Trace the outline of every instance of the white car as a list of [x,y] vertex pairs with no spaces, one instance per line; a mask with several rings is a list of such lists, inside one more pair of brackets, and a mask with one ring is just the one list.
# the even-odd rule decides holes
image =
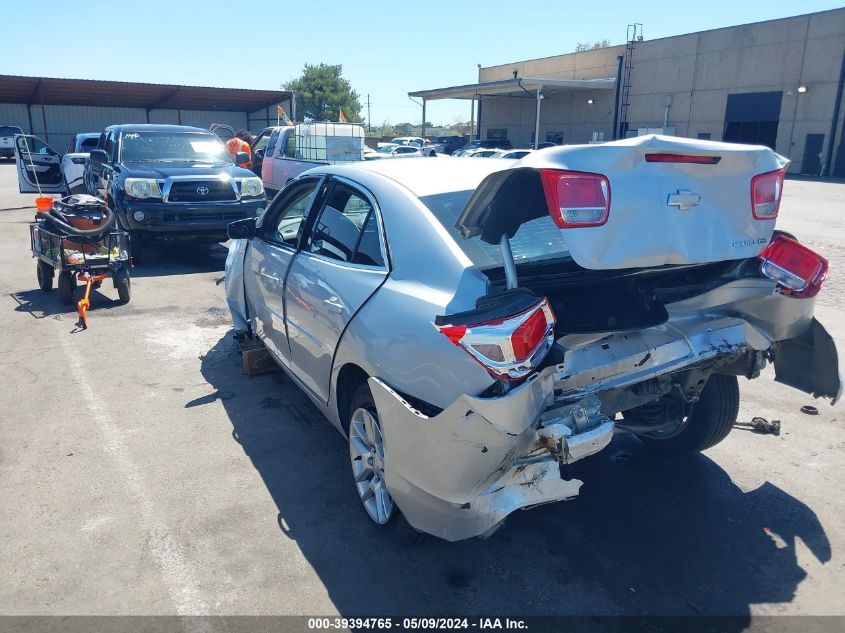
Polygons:
[[384,145],[375,153],[365,157],[366,160],[390,158],[403,158],[422,157],[424,155],[421,149],[412,145]]
[[512,150],[500,150],[494,153],[491,157],[495,158],[512,159],[521,159],[533,152],[535,150],[529,149],[516,149]]
[[439,153],[445,153],[445,144],[433,144],[428,140],[421,137],[397,137],[388,142],[381,142],[377,144],[379,148],[390,146],[412,146],[418,148],[424,156],[433,156]]
[[0,157],[9,158],[14,159],[15,154],[14,147],[14,139],[15,135],[23,134],[22,128],[15,126],[0,126]]
[[469,150],[460,155],[467,158],[486,158],[497,157],[497,155],[501,150],[492,149],[484,148]]
[[79,193],[87,193],[83,178],[85,163],[91,151],[97,147],[100,133],[80,133],[73,136],[68,145],[66,152],[61,161],[61,169],[70,194]]

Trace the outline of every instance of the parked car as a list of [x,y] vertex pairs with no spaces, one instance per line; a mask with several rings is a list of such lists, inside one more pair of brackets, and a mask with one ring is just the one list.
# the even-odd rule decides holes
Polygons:
[[7,158],[15,158],[14,143],[14,137],[19,134],[23,134],[22,128],[15,126],[0,126],[0,157]]
[[479,148],[475,148],[477,149],[467,150],[459,155],[468,158],[488,158],[497,156],[501,150],[493,149]]
[[465,154],[466,152],[477,149],[512,149],[512,145],[510,141],[506,139],[478,139],[469,142],[460,149],[452,153],[453,156],[460,156]]
[[413,145],[385,145],[379,148],[377,152],[366,157],[366,160],[370,160],[390,158],[407,158],[420,157],[424,156],[421,149]]
[[423,156],[431,157],[444,152],[444,146],[440,144],[433,144],[426,139],[419,137],[397,137],[388,142],[378,142],[379,149],[383,147],[392,146],[412,146],[418,148]]
[[436,145],[442,145],[443,149],[440,153],[451,155],[454,151],[463,147],[467,142],[465,138],[460,136],[453,135],[449,136],[439,136],[432,139],[432,143]]
[[[321,122],[319,123],[303,123],[292,126],[280,126],[264,129],[254,141],[252,147],[254,165],[259,159],[261,164],[260,171],[262,180],[269,195],[273,195],[303,171],[324,164],[342,164],[363,161],[365,131],[362,124]],[[266,138],[266,144],[262,146]]]
[[420,531],[453,541],[491,533],[513,510],[576,497],[583,483],[560,468],[603,450],[616,432],[635,434],[655,454],[675,456],[702,451],[726,439],[739,413],[738,377],[755,378],[772,361],[777,381],[834,403],[842,393],[835,342],[813,315],[816,296],[828,274],[826,259],[775,228],[788,160],[764,147],[649,136],[596,145],[570,146],[533,153],[520,161],[375,161],[355,166],[324,166],[306,172],[284,189],[260,218],[233,223],[225,276],[227,299],[236,329],[257,337],[332,424],[348,438],[353,481],[367,515],[379,528],[408,540]]
[[512,150],[498,150],[492,157],[496,158],[513,159],[521,159],[533,152],[535,150],[527,149],[514,149]]
[[[133,254],[137,261],[141,256],[143,244],[153,238],[221,241],[226,239],[226,227],[232,220],[255,216],[265,208],[266,200],[261,181],[250,172],[234,165],[220,140],[207,130],[185,126],[133,124],[110,126],[101,134],[85,165],[83,178],[88,193],[103,198],[116,213],[119,226],[130,232]],[[16,136],[19,188],[22,193],[47,193],[64,193],[67,187],[60,166],[61,156],[39,138],[29,135]]]
[[61,169],[69,194],[82,193],[86,191],[84,180],[84,167],[91,150],[96,148],[101,133],[79,133],[72,137],[61,160]]

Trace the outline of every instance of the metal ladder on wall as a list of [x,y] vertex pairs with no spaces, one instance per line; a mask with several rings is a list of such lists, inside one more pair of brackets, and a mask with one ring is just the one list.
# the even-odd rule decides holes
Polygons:
[[631,83],[631,73],[633,66],[633,56],[635,45],[637,42],[642,40],[642,23],[628,24],[626,36],[626,51],[624,63],[621,106],[619,125],[619,133],[618,138],[625,138],[628,130],[628,122],[629,94]]

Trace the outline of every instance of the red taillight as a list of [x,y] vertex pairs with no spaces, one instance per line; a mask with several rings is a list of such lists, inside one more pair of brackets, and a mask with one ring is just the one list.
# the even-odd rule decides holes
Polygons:
[[608,179],[604,175],[589,173],[542,169],[540,175],[550,215],[559,228],[593,227],[603,225],[608,219],[610,207],[610,187]]
[[702,164],[717,164],[721,161],[721,156],[705,156],[659,153],[653,153],[651,154],[645,154],[645,161],[651,163],[679,163]]
[[533,352],[541,343],[547,332],[547,324],[546,317],[543,311],[539,309],[533,312],[522,324],[518,326],[511,336],[511,341],[515,359],[520,362],[528,359]]
[[803,298],[816,296],[828,275],[829,263],[826,259],[805,246],[791,239],[779,234],[759,256],[761,260],[761,273],[777,282],[782,288],[783,293]]
[[512,315],[469,325],[446,325],[436,326],[450,341],[467,352],[495,377],[511,380],[518,380],[528,375],[545,357],[554,339],[553,333],[555,318],[548,301],[544,298],[528,310]]
[[775,171],[762,174],[753,177],[751,183],[752,214],[754,218],[760,220],[769,220],[777,217],[783,189],[785,169]]

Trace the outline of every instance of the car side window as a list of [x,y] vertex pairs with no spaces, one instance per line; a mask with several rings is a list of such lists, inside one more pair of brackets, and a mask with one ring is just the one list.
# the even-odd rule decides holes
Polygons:
[[381,249],[377,219],[372,205],[366,196],[343,184],[337,184],[329,195],[313,227],[308,249],[312,253],[321,255],[338,261],[378,266],[384,265]]
[[263,150],[268,146],[269,136],[269,132],[263,131],[254,142],[252,148],[253,153]]
[[290,158],[295,158],[296,150],[296,137],[294,133],[290,133],[287,137],[284,152],[284,156]]
[[104,149],[108,155],[110,160],[112,160],[114,155],[114,132],[109,132],[106,136]]
[[280,133],[280,129],[275,129],[271,134],[268,141],[265,153],[265,156],[271,156],[275,148]]
[[311,179],[292,186],[290,191],[286,191],[275,199],[273,204],[267,213],[268,223],[264,228],[264,236],[267,240],[296,248],[306,215],[316,195],[321,179]]

